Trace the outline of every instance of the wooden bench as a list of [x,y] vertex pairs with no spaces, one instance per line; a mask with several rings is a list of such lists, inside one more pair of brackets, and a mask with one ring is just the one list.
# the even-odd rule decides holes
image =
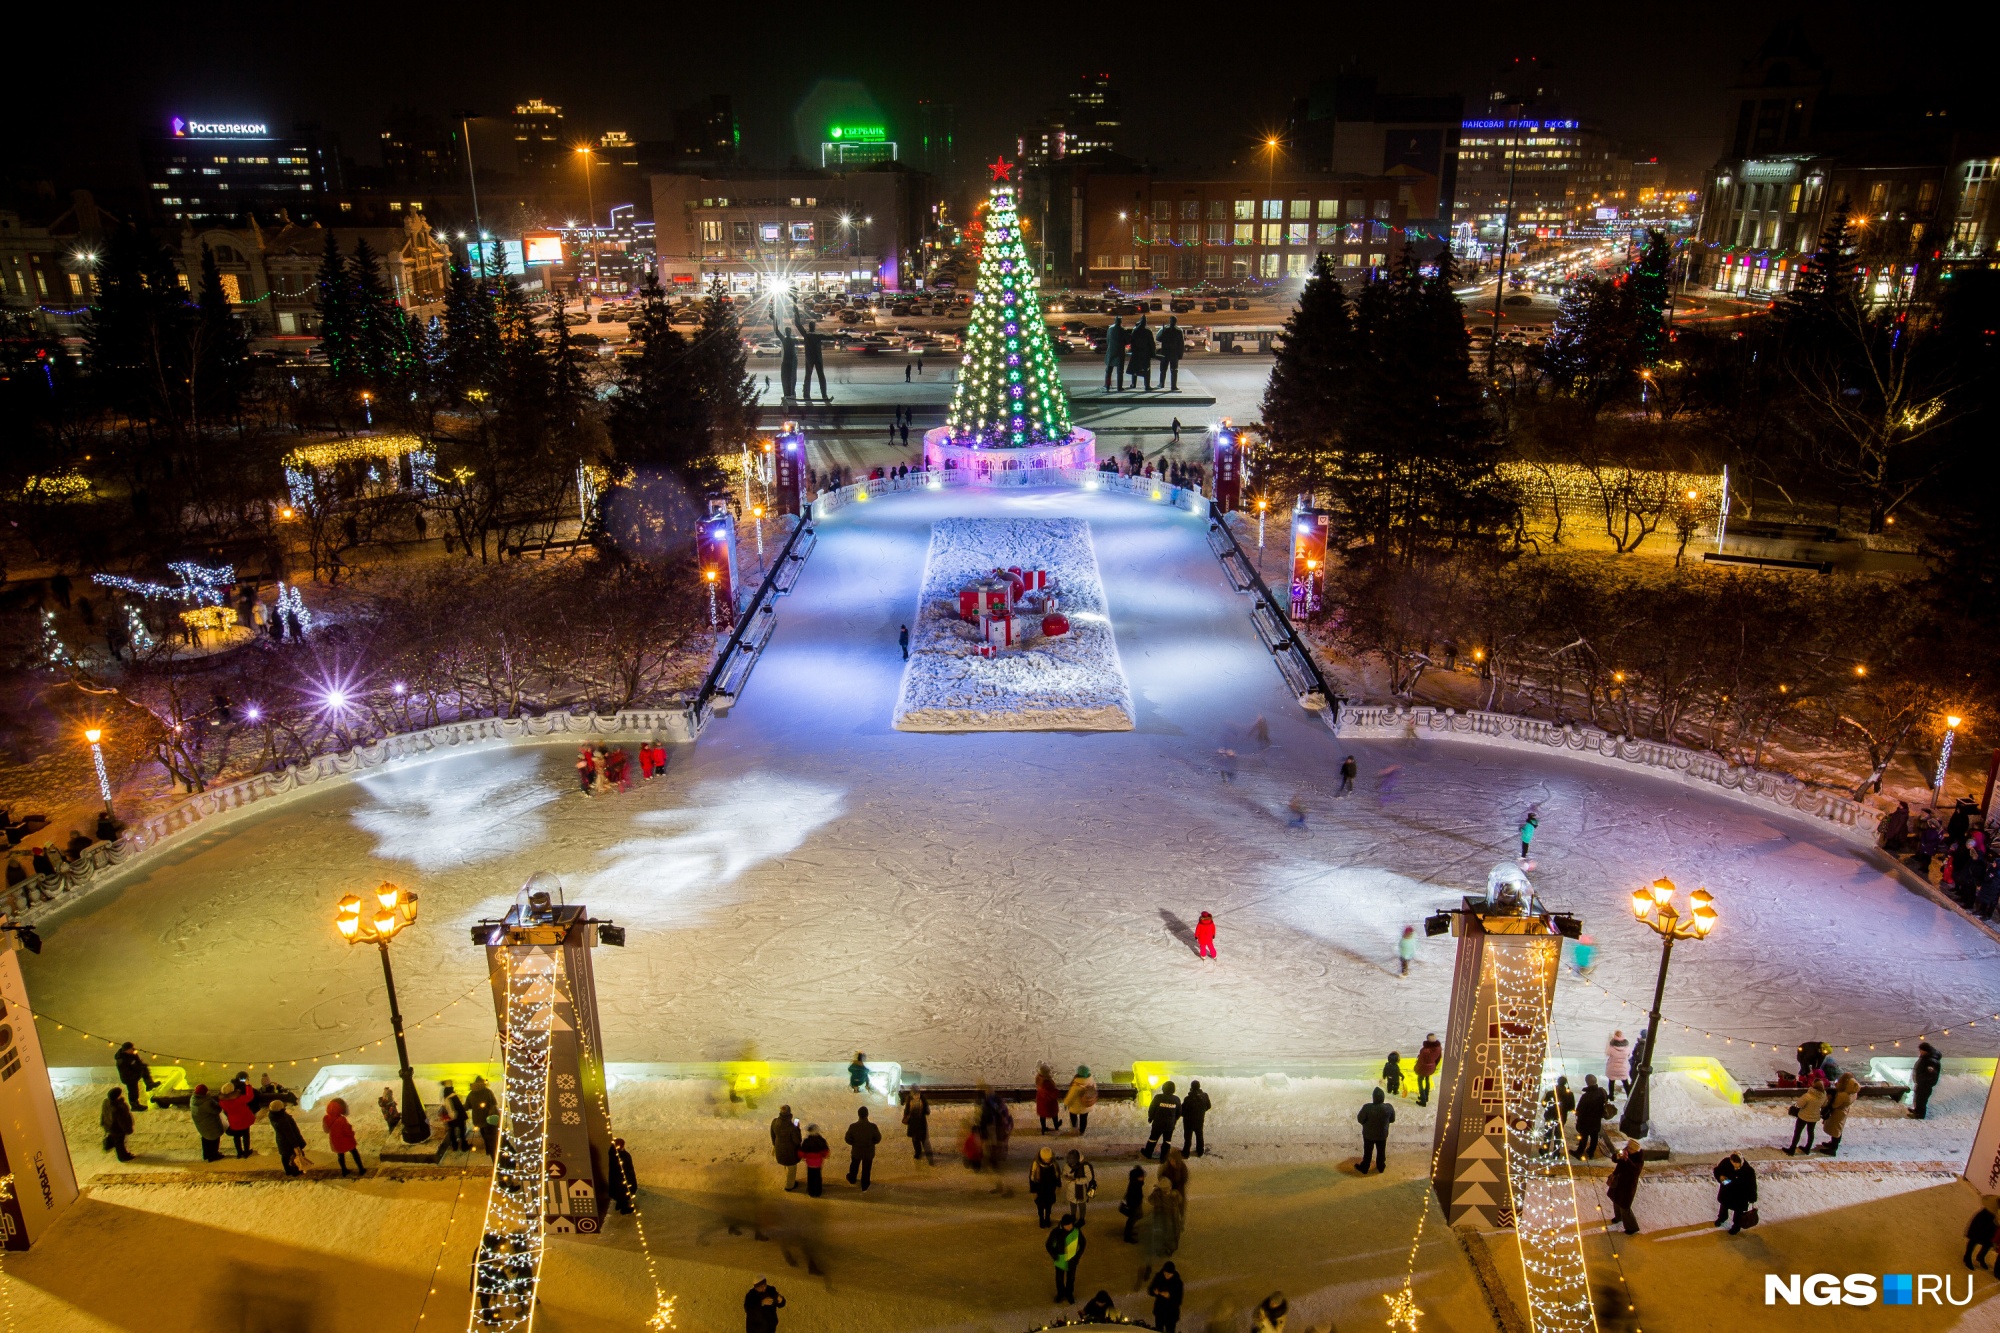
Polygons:
[[[1036,1094],[1034,1086],[996,1086],[983,1089],[977,1085],[950,1084],[924,1085],[904,1084],[904,1091],[921,1091],[929,1104],[979,1103],[988,1092],[996,1093],[1005,1101],[1011,1103],[1033,1103]],[[1137,1090],[1134,1085],[1107,1084],[1098,1086],[1098,1102],[1130,1102],[1136,1100]],[[1068,1089],[1065,1083],[1059,1086],[1059,1096]]]

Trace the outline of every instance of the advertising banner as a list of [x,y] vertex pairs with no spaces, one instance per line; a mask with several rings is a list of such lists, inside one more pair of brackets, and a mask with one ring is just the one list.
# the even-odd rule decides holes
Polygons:
[[0,1176],[12,1177],[0,1213],[5,1249],[25,1250],[46,1233],[55,1220],[79,1196],[74,1169],[28,999],[17,951],[0,948]]

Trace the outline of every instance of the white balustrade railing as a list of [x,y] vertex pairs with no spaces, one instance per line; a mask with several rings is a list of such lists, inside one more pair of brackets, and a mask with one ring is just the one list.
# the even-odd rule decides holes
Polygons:
[[865,503],[882,495],[959,487],[994,488],[1065,487],[1123,493],[1203,516],[1208,512],[1208,500],[1198,489],[1171,485],[1158,478],[1130,477],[1110,471],[1042,468],[1025,468],[986,473],[977,477],[965,469],[928,470],[910,473],[907,477],[871,479],[819,492],[813,499],[813,514],[817,520],[855,503]]

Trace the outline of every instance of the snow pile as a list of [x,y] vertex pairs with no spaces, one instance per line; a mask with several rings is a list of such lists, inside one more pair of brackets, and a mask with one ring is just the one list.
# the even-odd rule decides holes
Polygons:
[[[1081,519],[947,519],[934,523],[911,649],[894,715],[895,728],[916,731],[1045,730],[1129,730],[1134,726],[1133,699],[1118,655],[1088,523]],[[1070,623],[1069,633],[1054,637],[1040,635],[1038,614],[1023,614],[1020,646],[981,657],[978,627],[958,618],[960,589],[1000,568],[1045,569],[1059,592],[1058,608]]]

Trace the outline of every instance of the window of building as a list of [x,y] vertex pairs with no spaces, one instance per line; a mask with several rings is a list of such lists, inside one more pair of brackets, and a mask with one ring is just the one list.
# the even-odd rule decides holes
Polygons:
[[1229,276],[1233,279],[1240,279],[1249,276],[1250,267],[1247,259],[1231,259],[1230,264],[1230,272]]
[[776,246],[782,243],[781,235],[782,229],[779,223],[765,223],[759,225],[759,239],[761,244],[768,246]]
[[1225,201],[1218,199],[1208,201],[1207,216],[1210,220],[1221,219],[1226,216],[1227,208]]
[[1362,259],[1361,253],[1351,252],[1343,255],[1341,261],[1343,267],[1351,269],[1359,269]]
[[1254,244],[1255,224],[1238,223],[1233,226],[1233,243],[1245,245]]
[[1281,256],[1275,253],[1260,255],[1258,260],[1259,276],[1268,279],[1274,279],[1280,276],[1280,264]]
[[1179,241],[1186,246],[1199,243],[1200,223],[1182,223],[1179,228]]
[[1387,262],[1387,255],[1383,253],[1371,253],[1368,257],[1368,263],[1369,267],[1379,269],[1385,267]]
[[1787,212],[1798,213],[1803,191],[1803,183],[1795,183],[1790,186],[1787,203]]
[[1198,220],[1200,216],[1200,201],[1196,199],[1184,199],[1181,203],[1180,217],[1184,220]]
[[1294,222],[1287,225],[1286,244],[1290,246],[1302,247],[1308,244],[1310,228],[1310,223]]
[[1927,216],[1934,211],[1937,200],[1937,182],[1928,180],[1920,183],[1917,194],[1916,210],[1920,215]]
[[1399,184],[1397,188],[1397,194],[1396,203],[1407,208],[1412,205],[1414,201],[1413,187],[1407,184]]
[[243,301],[240,278],[238,274],[225,272],[218,275],[222,292],[227,302],[233,305],[240,305]]
[[1171,200],[1153,200],[1152,205],[1152,218],[1156,221],[1166,221],[1171,220],[1173,213],[1173,205]]
[[800,197],[790,197],[790,205],[795,208],[802,206],[802,201]]
[[1333,219],[1338,217],[1338,201],[1333,199],[1322,199],[1317,202],[1317,216],[1321,219]]
[[1372,201],[1371,216],[1380,219],[1387,219],[1391,213],[1391,202],[1385,198]]
[[1219,255],[1212,255],[1204,257],[1204,277],[1211,279],[1222,279],[1225,275],[1226,257]]
[[1228,239],[1228,225],[1221,223],[1209,223],[1207,229],[1207,243],[1213,245],[1226,244]]
[[392,201],[387,204],[390,211],[402,211],[403,207],[402,203],[398,201]]
[[1886,211],[1889,193],[1889,181],[1879,181],[1871,184],[1868,200],[1868,211],[1872,213]]
[[724,223],[720,220],[702,220],[701,225],[701,240],[706,243],[721,243],[724,239]]
[[1178,277],[1183,280],[1191,280],[1198,277],[1199,257],[1191,255],[1183,255],[1178,257]]
[[810,245],[814,243],[815,223],[808,221],[795,221],[790,224],[790,240],[795,245]]
[[1255,215],[1255,200],[1239,199],[1234,201],[1234,217],[1238,220],[1252,220]]
[[1309,256],[1302,254],[1290,254],[1285,257],[1286,263],[1286,273],[1288,277],[1304,277],[1308,270]]
[[1358,219],[1364,217],[1365,201],[1357,198],[1350,198],[1345,201],[1344,208],[1345,216],[1349,219]]
[[76,297],[81,297],[87,295],[86,282],[86,276],[79,273],[68,273],[69,295]]
[[1311,200],[1292,200],[1290,206],[1290,218],[1295,219],[1305,219],[1311,217]]
[[1316,225],[1316,238],[1319,243],[1326,244],[1335,242],[1339,235],[1339,224],[1322,222]]
[[1265,223],[1262,228],[1261,243],[1266,246],[1275,247],[1281,245],[1283,228],[1282,224],[1276,223]]
[[1283,218],[1284,200],[1267,199],[1263,201],[1262,216],[1265,220],[1278,220]]

